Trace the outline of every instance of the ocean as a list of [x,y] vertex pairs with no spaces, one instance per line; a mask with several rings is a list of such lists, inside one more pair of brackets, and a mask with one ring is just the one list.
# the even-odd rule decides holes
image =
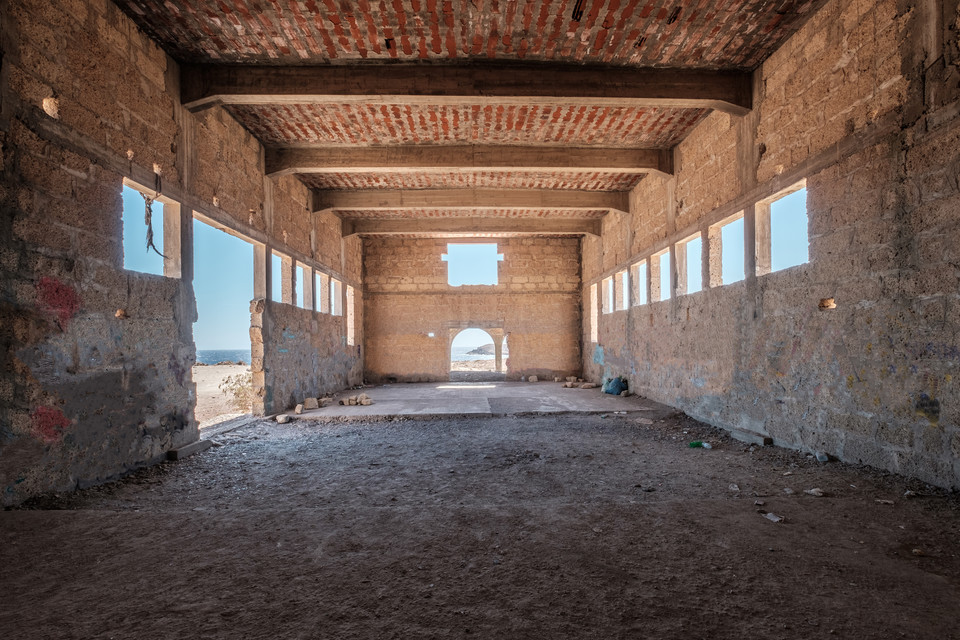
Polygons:
[[[473,350],[477,347],[451,347],[451,361],[491,361],[495,359],[495,355],[480,355],[468,354],[468,352]],[[504,354],[505,357],[508,354]]]
[[197,362],[208,365],[213,365],[225,361],[235,363],[242,360],[244,364],[249,365],[251,361],[251,351],[248,347],[247,349],[219,350],[197,350]]

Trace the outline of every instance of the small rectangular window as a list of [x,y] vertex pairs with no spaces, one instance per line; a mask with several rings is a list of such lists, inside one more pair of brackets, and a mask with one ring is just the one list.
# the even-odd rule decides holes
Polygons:
[[632,293],[631,299],[633,306],[639,306],[647,303],[647,266],[645,261],[633,264],[631,267]]
[[628,308],[630,296],[628,271],[624,270],[615,274],[615,306],[616,310],[624,310]]
[[599,317],[597,296],[598,298],[597,284],[595,283],[590,286],[590,298],[589,302],[590,320],[590,339],[592,343],[598,343],[598,325]]
[[720,237],[722,261],[721,272],[721,281],[724,285],[743,280],[745,276],[744,231],[744,220],[741,212],[734,220],[724,224],[720,229]]
[[347,345],[352,346],[356,344],[355,328],[355,292],[353,287],[349,285],[346,288],[346,321],[347,325],[346,329],[347,333]]
[[602,290],[601,294],[602,298],[602,307],[601,312],[605,314],[613,313],[614,307],[614,284],[612,275],[602,280]]
[[342,307],[342,283],[338,280],[334,278],[330,278],[330,304],[331,314],[335,316],[342,316],[343,312]]
[[283,302],[283,258],[278,254],[272,251],[271,258],[271,300],[275,302]]
[[498,285],[498,270],[499,262],[503,260],[503,254],[497,254],[498,244],[447,244],[447,254],[441,255],[441,259],[448,263],[448,284],[452,286],[471,285]]
[[147,246],[148,228],[146,224],[146,202],[143,193],[124,184],[122,191],[123,269],[157,275],[164,275],[163,241],[164,235],[163,205],[159,202],[152,202],[151,228],[153,232],[152,240],[156,251]]
[[297,300],[296,305],[301,308],[305,308],[305,280],[304,267],[297,263],[296,270],[296,296]]
[[685,290],[687,294],[695,293],[702,289],[702,240],[699,233],[694,237],[684,242],[686,274]]
[[317,272],[315,275],[315,294],[317,302],[316,309],[319,313],[329,314],[331,297],[330,292],[330,279],[328,275],[323,273]]
[[807,191],[805,186],[770,203],[770,246],[771,271],[776,271],[809,262],[809,245],[807,199]]
[[660,295],[659,300],[669,300],[671,295],[670,255],[669,251],[665,251],[658,256],[659,264],[660,286]]

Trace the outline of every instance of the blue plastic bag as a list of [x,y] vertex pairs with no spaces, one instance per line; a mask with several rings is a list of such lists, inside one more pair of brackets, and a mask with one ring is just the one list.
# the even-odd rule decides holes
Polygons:
[[602,391],[607,394],[618,395],[627,389],[627,384],[622,377],[616,377],[605,382],[602,388]]

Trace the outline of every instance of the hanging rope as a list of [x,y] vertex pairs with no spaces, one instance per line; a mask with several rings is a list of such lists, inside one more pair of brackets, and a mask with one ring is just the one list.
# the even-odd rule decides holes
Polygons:
[[[142,193],[141,194],[145,201],[146,249],[149,250],[151,249],[158,255],[165,259],[167,257],[157,249],[154,243],[154,234],[152,224],[152,205],[155,199]],[[161,182],[160,173],[155,174],[155,191],[158,198],[161,193]]]

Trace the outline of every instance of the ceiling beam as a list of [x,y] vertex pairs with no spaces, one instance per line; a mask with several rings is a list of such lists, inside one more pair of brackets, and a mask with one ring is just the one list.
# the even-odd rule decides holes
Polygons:
[[668,149],[633,149],[547,146],[537,147],[490,145],[406,145],[387,147],[301,147],[267,148],[266,153],[266,174],[273,177],[294,174],[355,173],[407,173],[431,171],[454,171],[466,169],[477,171],[504,171],[632,173],[658,172],[668,174],[672,172],[672,151]]
[[412,234],[455,237],[469,237],[476,234],[529,235],[600,235],[602,222],[598,219],[567,219],[468,217],[459,218],[405,219],[346,219],[342,221],[342,232],[344,237],[355,235],[401,235]]
[[181,100],[186,108],[195,111],[219,104],[254,104],[352,102],[446,104],[461,102],[492,104],[590,104],[647,107],[709,108],[742,116],[752,109],[751,73],[746,72],[659,68],[638,68],[547,63],[478,63],[453,65],[402,63],[387,64],[304,66],[259,66],[210,64],[183,66],[181,73]]
[[358,210],[367,211],[409,209],[531,209],[610,210],[629,211],[629,192],[601,192],[566,190],[522,189],[447,189],[391,190],[371,189],[367,190],[318,190],[314,192],[314,211],[333,210]]

